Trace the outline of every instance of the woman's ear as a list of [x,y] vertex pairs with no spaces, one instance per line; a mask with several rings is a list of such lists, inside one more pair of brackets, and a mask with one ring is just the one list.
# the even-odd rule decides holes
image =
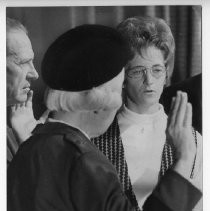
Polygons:
[[123,90],[125,87],[125,82],[123,82],[122,87]]
[[166,70],[166,74],[164,84],[164,88],[165,88],[170,85],[169,76],[169,72],[168,74],[169,68],[167,65]]
[[125,89],[126,87],[127,81],[125,76],[122,86],[122,88]]
[[127,84],[126,80],[125,78],[122,86],[122,101],[124,105],[126,101],[126,82]]

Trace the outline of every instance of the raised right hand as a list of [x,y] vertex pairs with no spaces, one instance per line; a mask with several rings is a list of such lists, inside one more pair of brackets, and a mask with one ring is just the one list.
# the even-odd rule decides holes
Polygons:
[[174,170],[181,174],[183,176],[187,178],[189,178],[191,173],[196,153],[196,146],[193,134],[192,133],[192,107],[190,103],[188,103],[187,94],[183,92],[179,91],[178,90],[177,95],[177,96],[172,99],[172,103],[170,113],[168,119],[168,123],[166,131],[167,140],[171,141],[175,148],[176,154],[177,162],[174,167]]

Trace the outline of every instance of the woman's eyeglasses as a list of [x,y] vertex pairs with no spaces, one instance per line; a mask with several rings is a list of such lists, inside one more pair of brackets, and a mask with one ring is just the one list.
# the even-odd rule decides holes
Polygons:
[[157,79],[164,75],[166,71],[166,67],[164,66],[157,65],[159,66],[154,66],[150,68],[149,67],[141,66],[136,66],[132,68],[126,70],[126,75],[131,78],[137,78],[141,79],[146,75],[146,71],[150,71],[150,73],[153,77]]

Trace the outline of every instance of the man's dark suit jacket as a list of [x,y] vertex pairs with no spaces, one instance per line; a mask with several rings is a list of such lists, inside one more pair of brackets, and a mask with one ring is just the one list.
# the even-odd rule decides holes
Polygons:
[[168,114],[170,107],[171,101],[173,96],[175,96],[177,91],[180,90],[186,92],[188,95],[189,102],[192,104],[193,112],[193,126],[198,132],[202,134],[202,74],[198,74],[198,75],[192,77],[181,82],[168,87],[164,89],[160,102],[164,105],[165,112]]

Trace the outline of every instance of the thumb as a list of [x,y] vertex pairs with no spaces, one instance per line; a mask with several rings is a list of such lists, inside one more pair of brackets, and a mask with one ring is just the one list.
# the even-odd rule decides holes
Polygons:
[[47,119],[50,112],[50,111],[48,108],[42,115],[39,119],[38,122],[44,124],[46,120]]

